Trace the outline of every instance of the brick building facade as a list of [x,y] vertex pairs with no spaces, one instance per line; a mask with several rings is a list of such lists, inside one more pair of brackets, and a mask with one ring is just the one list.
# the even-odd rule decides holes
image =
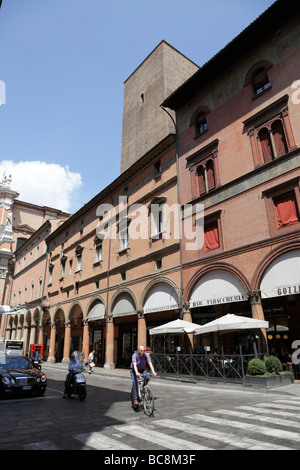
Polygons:
[[[124,84],[124,96],[121,175],[87,204],[47,236],[47,278],[43,293],[43,305],[37,320],[48,361],[68,361],[71,349],[83,349],[86,357],[91,348],[96,349],[96,362],[107,367],[128,366],[137,342],[160,348],[160,340],[148,336],[148,329],[180,316],[198,323],[205,323],[228,312],[269,319],[271,329],[267,334],[270,348],[290,347],[292,340],[300,338],[298,315],[300,275],[299,248],[300,221],[299,166],[299,102],[296,83],[300,75],[299,10],[295,3],[278,1],[200,69],[163,40]],[[198,204],[204,205],[204,244],[187,250],[187,240],[179,236],[185,225],[196,226]],[[201,350],[204,346],[233,348],[239,342],[246,344],[250,336],[214,335],[196,338],[194,347]],[[180,229],[176,209],[186,205]],[[171,348],[176,340],[169,337]],[[173,120],[176,116],[176,136]]]
[[[184,300],[194,322],[203,324],[228,312],[269,320],[270,328],[267,333],[270,349],[279,353],[300,338],[300,324],[298,316],[300,305],[299,287],[300,259],[299,243],[300,227],[299,208],[300,146],[300,109],[296,91],[300,73],[300,21],[299,8],[292,2],[285,3],[278,1],[254,22],[162,104],[176,111],[179,136],[180,169],[182,204],[192,204],[190,217],[195,217],[196,203],[204,204],[204,246],[197,251],[184,251],[183,263],[184,279]],[[238,343],[236,334],[222,336],[216,334],[197,338],[199,347],[205,345],[217,348],[221,346],[231,349]],[[239,336],[239,341],[247,344],[248,332]]]

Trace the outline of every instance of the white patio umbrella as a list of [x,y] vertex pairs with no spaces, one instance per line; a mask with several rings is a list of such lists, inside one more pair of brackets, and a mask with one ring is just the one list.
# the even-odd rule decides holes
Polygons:
[[201,325],[193,323],[186,321],[178,319],[173,321],[172,321],[157,327],[153,328],[149,330],[150,335],[169,334],[181,334],[188,333],[186,334],[194,333],[197,329],[201,329]]
[[261,320],[240,316],[232,314],[228,314],[201,326],[195,330],[195,335],[206,333],[220,331],[231,331],[247,329],[268,328],[270,322]]

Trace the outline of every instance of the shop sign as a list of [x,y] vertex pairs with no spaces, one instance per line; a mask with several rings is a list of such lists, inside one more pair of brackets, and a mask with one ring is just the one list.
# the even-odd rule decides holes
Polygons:
[[181,308],[179,307],[181,306],[177,303],[175,304],[167,305],[165,306],[151,307],[144,309],[144,314],[156,312],[172,310]]
[[265,298],[266,297],[272,297],[289,295],[300,294],[300,284],[295,284],[297,285],[292,285],[281,287],[279,287],[273,290],[263,292]]
[[222,297],[218,298],[206,299],[195,301],[192,302],[192,308],[205,306],[209,306],[221,304],[231,303],[236,302],[240,302],[248,300],[246,296],[242,294],[238,294],[240,295],[235,295]]

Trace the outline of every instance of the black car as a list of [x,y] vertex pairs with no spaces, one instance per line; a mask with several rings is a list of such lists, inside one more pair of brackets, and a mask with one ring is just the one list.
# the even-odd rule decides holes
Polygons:
[[20,356],[0,355],[0,395],[7,395],[17,393],[34,393],[39,396],[41,396],[45,394],[47,383],[47,376],[38,369],[34,367],[33,363],[25,356]]

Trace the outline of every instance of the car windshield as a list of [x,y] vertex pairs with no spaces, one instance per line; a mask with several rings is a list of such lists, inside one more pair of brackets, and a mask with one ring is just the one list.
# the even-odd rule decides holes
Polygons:
[[19,357],[1,356],[0,359],[0,370],[19,370],[32,369],[32,365],[30,361],[27,358],[23,357]]

